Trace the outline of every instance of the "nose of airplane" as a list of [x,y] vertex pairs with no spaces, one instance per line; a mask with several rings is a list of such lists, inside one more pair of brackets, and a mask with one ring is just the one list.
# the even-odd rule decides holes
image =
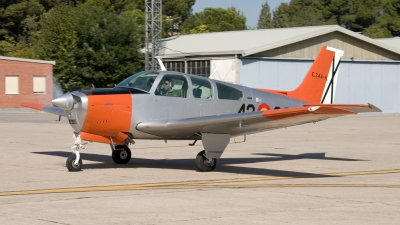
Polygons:
[[74,99],[71,93],[68,92],[52,100],[53,105],[57,106],[65,110],[71,110],[73,107],[74,103]]

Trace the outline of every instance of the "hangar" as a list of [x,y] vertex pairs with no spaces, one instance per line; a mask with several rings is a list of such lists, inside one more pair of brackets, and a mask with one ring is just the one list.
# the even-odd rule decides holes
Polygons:
[[336,25],[252,30],[209,33],[175,36],[162,40],[162,48],[159,54],[168,70],[190,73],[222,80],[255,88],[263,88],[283,90],[292,90],[301,82],[321,47],[325,45],[344,50],[344,55],[342,59],[335,103],[373,103],[387,113],[400,113],[400,50],[400,38],[382,39],[373,39],[351,31]]

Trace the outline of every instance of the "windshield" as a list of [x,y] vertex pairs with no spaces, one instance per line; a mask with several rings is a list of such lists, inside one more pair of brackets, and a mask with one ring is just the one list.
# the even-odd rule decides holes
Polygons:
[[149,92],[156,78],[159,74],[158,72],[154,71],[144,71],[137,73],[127,78],[118,84],[116,87],[129,87],[143,90]]

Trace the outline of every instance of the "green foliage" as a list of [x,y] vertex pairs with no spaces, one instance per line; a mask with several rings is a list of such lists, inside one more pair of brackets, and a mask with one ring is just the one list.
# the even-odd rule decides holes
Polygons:
[[41,15],[45,11],[44,7],[40,4],[38,0],[32,0],[28,1],[11,1],[6,3],[0,10],[0,40],[5,40],[5,36],[13,36],[18,42],[23,31],[23,24],[25,19],[29,17]]
[[373,25],[364,30],[363,34],[366,36],[373,38],[388,38],[392,37],[391,33],[387,28],[378,26],[379,25]]
[[103,4],[99,1],[99,5],[88,2],[77,7],[65,5],[58,6],[49,11],[43,18],[41,22],[42,28],[39,32],[35,50],[42,58],[50,60],[56,60],[57,64],[54,68],[54,73],[57,79],[62,85],[64,89],[71,90],[77,87],[87,86],[93,84],[97,87],[109,87],[143,68],[143,57],[139,50],[141,46],[140,32],[136,20],[134,12],[127,12],[119,16],[109,10],[109,5]]
[[14,38],[7,35],[4,36],[5,40],[1,40],[0,43],[0,55],[9,56],[10,56],[9,53],[11,53],[14,49],[14,45],[15,47],[16,42]]
[[332,24],[333,22],[325,19],[324,14],[324,7],[320,0],[292,0],[289,4],[283,3],[273,12],[274,16],[273,17],[273,21],[274,27],[291,27],[312,26],[319,25]]
[[267,0],[262,6],[261,12],[259,16],[258,22],[257,29],[262,29],[271,28],[273,27],[272,20],[272,16],[268,2]]
[[383,6],[382,0],[368,0],[362,1],[350,0],[349,3],[349,9],[348,13],[342,16],[340,23],[344,25],[346,28],[356,32],[362,32],[362,31],[375,23],[378,17]]
[[[110,86],[135,72],[143,69],[143,55],[140,51],[144,44],[145,25],[144,0],[0,0],[0,55],[57,61],[53,73],[66,90],[71,90],[75,88],[92,84],[96,86]],[[166,37],[172,23],[166,16],[180,20],[184,20],[191,15],[192,10],[195,0],[163,0],[163,36]]]
[[375,25],[379,27],[381,29],[387,30],[392,34],[398,36],[400,36],[400,0],[387,0],[384,2],[384,6],[380,16],[377,18],[377,22]]
[[[400,36],[400,0],[367,0],[363,1],[359,0],[291,0],[289,4],[283,3],[273,11],[272,23],[272,27],[276,28],[309,26],[335,24],[339,25],[355,32],[361,32],[367,36],[375,38],[382,37],[390,37],[393,35]],[[260,14],[260,21],[263,14]]]
[[192,12],[192,6],[194,5],[195,1],[196,0],[163,0],[163,4],[162,8],[163,12],[163,15],[169,16],[173,18],[180,17],[181,21],[185,21],[188,17],[189,18]]
[[227,9],[219,8],[205,8],[203,12],[196,13],[191,17],[184,22],[181,27],[181,34],[189,34],[191,30],[198,28],[202,25],[206,26],[209,32],[229,31],[236,30],[243,30],[247,29],[246,24],[246,19],[241,12],[237,10],[233,7]]
[[190,34],[206,33],[209,33],[209,31],[206,25],[202,25],[195,27],[196,28],[190,30],[190,32],[189,30]]
[[[190,16],[192,12],[192,6],[194,5],[195,1],[196,0],[163,0],[162,3],[162,14],[166,16],[168,16],[172,18],[178,17],[183,21],[189,17],[191,17]],[[145,0],[132,0],[135,7],[135,8],[139,9],[144,12],[145,10],[145,3],[144,5]]]

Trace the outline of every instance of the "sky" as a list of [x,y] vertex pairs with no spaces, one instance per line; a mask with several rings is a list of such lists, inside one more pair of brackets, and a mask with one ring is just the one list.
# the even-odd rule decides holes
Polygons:
[[[262,6],[267,0],[196,0],[195,5],[191,8],[193,8],[193,13],[200,12],[204,10],[204,8],[210,7],[215,8],[228,8],[232,6],[241,11],[247,19],[246,23],[248,27],[253,28],[257,27],[258,20],[261,10]],[[277,7],[284,2],[289,3],[291,0],[268,0],[269,5],[271,9],[271,11]]]

